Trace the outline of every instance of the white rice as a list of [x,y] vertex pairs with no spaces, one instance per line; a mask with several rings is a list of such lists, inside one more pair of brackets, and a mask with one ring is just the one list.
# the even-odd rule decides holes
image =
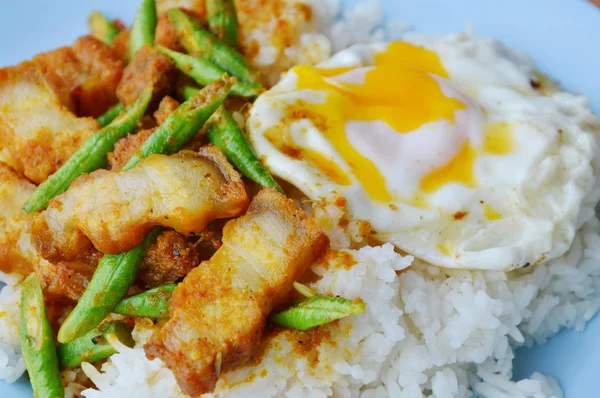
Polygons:
[[0,272],[0,283],[7,284],[0,291],[0,379],[10,383],[15,381],[25,372],[25,366],[21,354],[19,331],[19,315],[18,306],[20,299],[20,278]]
[[[584,330],[586,322],[600,309],[600,223],[594,216],[594,207],[600,193],[597,188],[581,210],[580,228],[570,250],[560,258],[512,273],[440,269],[397,253],[391,245],[343,251],[357,262],[351,267],[338,265],[335,257],[312,268],[322,278],[310,287],[324,294],[364,299],[368,311],[323,328],[322,332],[330,335],[310,352],[320,358],[316,362],[294,350],[294,343],[300,338],[297,332],[284,332],[271,339],[264,355],[258,364],[225,374],[213,396],[274,397],[431,397],[443,398],[481,396],[487,397],[560,398],[562,393],[557,382],[536,372],[528,380],[512,381],[512,362],[516,348],[544,342],[564,327]],[[147,397],[179,397],[181,393],[171,372],[159,360],[147,361],[142,347],[156,327],[142,320],[137,324],[134,337],[138,343],[134,349],[114,343],[120,352],[104,364],[100,371],[87,363],[82,369],[97,387],[81,393],[88,398],[124,396]],[[407,27],[403,24],[380,25],[382,14],[377,1],[367,1],[344,13],[342,20],[332,23],[339,10],[339,0],[314,1],[315,15],[329,37],[335,50],[353,43],[380,40],[386,32],[393,36]],[[18,337],[18,319],[19,281],[0,273],[0,280],[8,284],[0,292],[0,379],[10,383],[24,372]],[[354,247],[365,242],[360,226],[344,229],[336,227],[344,216],[343,209],[334,205],[332,198],[314,208],[315,215],[326,228],[336,248]]]

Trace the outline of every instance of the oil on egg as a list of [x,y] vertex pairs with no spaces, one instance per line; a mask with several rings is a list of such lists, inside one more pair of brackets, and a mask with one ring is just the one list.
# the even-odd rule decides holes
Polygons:
[[553,258],[565,253],[573,238],[582,202],[594,185],[594,156],[598,146],[596,136],[589,129],[591,112],[567,94],[542,94],[529,84],[533,69],[530,64],[513,60],[508,52],[494,43],[464,35],[443,38],[417,37],[412,40],[354,47],[344,51],[319,67],[297,66],[291,69],[276,86],[258,98],[252,109],[248,124],[249,136],[256,150],[272,173],[296,186],[313,200],[335,191],[345,198],[351,218],[368,221],[376,233],[375,237],[433,264],[452,268],[511,269]]

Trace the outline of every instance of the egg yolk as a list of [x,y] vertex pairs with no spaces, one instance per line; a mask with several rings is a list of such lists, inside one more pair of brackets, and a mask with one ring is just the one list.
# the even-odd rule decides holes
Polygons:
[[[375,55],[373,67],[361,69],[363,82],[358,83],[345,81],[343,76],[358,68],[348,67],[324,69],[305,65],[296,66],[291,70],[297,77],[297,88],[305,90],[314,90],[325,94],[325,99],[321,104],[299,100],[287,110],[286,120],[310,119],[315,126],[327,139],[348,165],[352,173],[372,199],[384,202],[403,199],[392,197],[384,177],[373,162],[352,145],[346,133],[346,123],[356,121],[364,122],[383,121],[399,134],[408,134],[428,123],[444,120],[454,123],[456,112],[467,107],[463,102],[445,94],[434,76],[447,78],[448,74],[435,52],[404,42],[391,42],[385,51]],[[476,186],[474,167],[477,150],[466,140],[452,160],[445,165],[429,172],[421,178],[420,190],[429,195],[448,183],[459,183],[469,187]],[[341,185],[350,185],[352,180],[334,160],[315,151],[296,147],[295,151],[333,181]],[[493,154],[503,154],[510,151],[511,143],[506,126],[498,125],[490,128],[484,139],[483,150]],[[274,144],[282,140],[274,135],[267,138]]]
[[451,182],[460,183],[469,187],[476,187],[476,182],[473,170],[473,166],[476,158],[476,152],[470,144],[465,143],[462,148],[454,158],[447,164],[425,175],[421,180],[420,189],[428,194],[436,191],[443,186]]
[[487,126],[484,137],[483,148],[484,152],[496,155],[504,155],[509,153],[512,151],[513,143],[512,145],[511,125],[508,123],[495,123]]
[[495,210],[494,208],[489,205],[485,204],[483,208],[484,215],[487,219],[491,221],[501,219],[502,215]]

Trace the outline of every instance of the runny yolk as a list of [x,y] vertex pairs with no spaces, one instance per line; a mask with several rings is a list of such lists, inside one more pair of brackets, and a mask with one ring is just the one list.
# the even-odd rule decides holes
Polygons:
[[505,123],[497,123],[488,125],[485,132],[483,146],[484,152],[495,155],[504,155],[510,153],[513,147],[511,129],[511,124],[503,122]]
[[443,186],[452,182],[456,183],[460,183],[468,187],[476,187],[476,180],[474,174],[474,164],[476,157],[476,150],[466,142],[456,156],[447,164],[425,175],[421,180],[420,189],[427,193],[433,193]]
[[451,242],[447,241],[440,243],[437,245],[437,249],[442,253],[447,256],[451,256],[453,249]]
[[483,208],[484,215],[487,219],[491,221],[501,219],[502,215],[495,210],[494,208],[487,204],[485,204]]
[[[363,68],[364,76],[361,84],[349,83],[341,78],[333,79],[357,69],[352,67],[324,69],[304,65],[296,66],[292,70],[297,77],[297,88],[307,90],[314,90],[325,94],[324,102],[316,103],[300,100],[289,107],[288,112],[290,119],[308,119],[319,122],[314,124],[347,163],[353,175],[374,200],[388,202],[409,198],[393,198],[380,171],[372,161],[361,154],[361,148],[354,148],[345,131],[348,122],[384,122],[399,134],[411,133],[425,124],[441,120],[455,121],[455,114],[458,110],[465,109],[466,105],[458,99],[446,96],[434,76],[447,78],[448,74],[436,53],[409,43],[399,41],[390,43],[385,51],[375,55],[373,67]],[[471,187],[476,186],[474,167],[477,151],[467,140],[459,152],[445,165],[428,173],[421,179],[420,190],[429,195],[448,183],[459,183]],[[345,171],[330,158],[298,148],[304,154],[303,158],[340,185],[349,185],[352,181]],[[506,126],[494,125],[487,130],[483,146],[484,153],[503,154],[511,150],[510,135]]]
[[448,74],[436,53],[421,47],[416,46],[407,42],[396,41],[390,43],[386,51],[376,54],[375,61],[375,65],[400,65],[422,70],[437,75],[441,77],[448,78]]
[[[298,89],[318,90],[325,93],[327,99],[322,103],[313,103],[301,102],[294,104],[294,108],[302,107],[305,114],[321,115],[327,122],[325,126],[319,126],[322,132],[348,164],[353,174],[373,199],[381,201],[391,201],[392,197],[386,186],[385,179],[372,161],[362,155],[358,149],[353,147],[346,135],[346,123],[354,121],[383,121],[399,133],[409,133],[427,123],[443,119],[453,122],[456,111],[466,107],[461,101],[445,95],[437,82],[431,74],[448,77],[436,53],[404,42],[394,42],[389,45],[386,51],[376,55],[374,67],[368,69],[361,85],[329,79],[351,71],[353,68],[320,69],[310,66],[298,66],[292,69],[298,77]],[[312,164],[323,171],[323,163],[317,164]]]

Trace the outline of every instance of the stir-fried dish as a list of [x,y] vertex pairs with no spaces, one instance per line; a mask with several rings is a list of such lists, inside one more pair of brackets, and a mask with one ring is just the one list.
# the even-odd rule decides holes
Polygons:
[[[91,35],[76,40],[73,45],[38,55],[32,60],[0,71],[0,132],[6,164],[0,164],[3,198],[0,270],[27,275],[21,302],[21,332],[24,358],[36,396],[61,397],[60,370],[103,360],[116,352],[105,337],[112,335],[131,346],[131,325],[137,316],[168,320],[145,347],[149,358],[160,357],[175,374],[183,392],[193,396],[213,391],[220,374],[248,362],[260,347],[269,315],[276,309],[294,305],[293,286],[325,252],[329,241],[319,225],[292,202],[258,160],[236,119],[264,89],[257,73],[237,50],[237,16],[231,1],[211,1],[208,22],[187,10],[174,8],[158,22],[154,0],[144,0],[130,31],[95,12],[90,16]],[[339,311],[324,312],[316,325],[340,318]],[[301,321],[287,322],[286,327],[305,328]],[[362,312],[362,305],[343,315]],[[302,314],[316,311],[297,307]]]

